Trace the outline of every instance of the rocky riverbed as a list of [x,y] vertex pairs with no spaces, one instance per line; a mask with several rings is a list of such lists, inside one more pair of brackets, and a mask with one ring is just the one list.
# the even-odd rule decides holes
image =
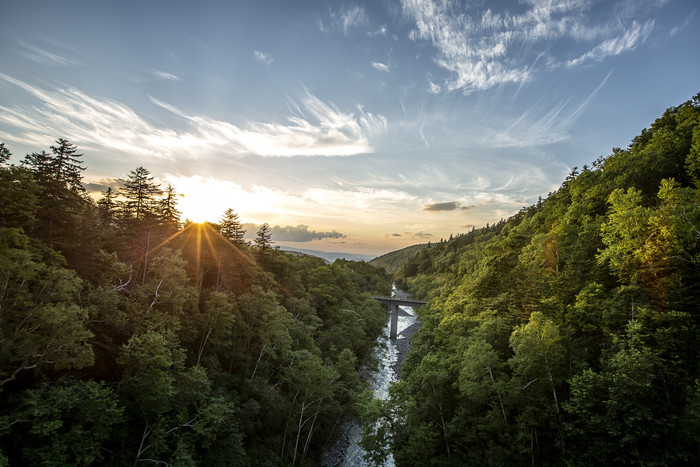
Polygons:
[[[368,369],[366,376],[375,398],[388,399],[388,390],[391,383],[399,380],[401,372],[401,367],[408,353],[412,337],[420,327],[420,323],[417,319],[415,311],[409,307],[401,307],[399,311],[398,334],[395,340],[389,340],[389,324],[384,331],[384,335],[378,339],[377,352],[378,367],[374,369]],[[361,436],[359,420],[349,417],[340,421],[335,429],[335,440],[324,454],[319,465],[331,467],[363,467],[371,465],[363,459],[364,452],[359,445]],[[384,467],[393,467],[393,457],[390,456]]]

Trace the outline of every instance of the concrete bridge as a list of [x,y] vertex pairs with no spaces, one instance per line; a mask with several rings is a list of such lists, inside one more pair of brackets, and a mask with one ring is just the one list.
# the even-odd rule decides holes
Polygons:
[[386,306],[387,306],[390,314],[390,339],[397,339],[397,334],[398,316],[399,306],[409,306],[416,309],[428,302],[424,301],[405,298],[380,296],[371,297]]

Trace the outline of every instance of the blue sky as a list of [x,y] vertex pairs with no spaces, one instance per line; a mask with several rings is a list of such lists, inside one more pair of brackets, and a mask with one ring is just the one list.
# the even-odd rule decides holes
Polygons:
[[0,37],[0,139],[13,151],[15,164],[27,153],[46,149],[60,136],[75,142],[85,155],[85,178],[93,190],[116,184],[137,166],[145,166],[163,185],[172,184],[181,195],[180,207],[191,220],[217,220],[227,207],[235,209],[246,223],[278,225],[279,244],[329,251],[379,254],[411,244],[432,241],[503,219],[557,188],[573,167],[588,164],[614,147],[622,147],[670,106],[680,104],[700,91],[700,11],[693,0],[524,0],[518,1],[382,0],[369,2],[293,1],[212,2],[144,1],[3,1]]

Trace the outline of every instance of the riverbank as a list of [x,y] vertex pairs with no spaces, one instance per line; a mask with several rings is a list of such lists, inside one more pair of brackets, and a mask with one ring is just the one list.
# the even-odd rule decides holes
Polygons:
[[[389,325],[387,324],[382,337],[378,338],[377,357],[378,364],[376,369],[372,370],[365,368],[361,373],[368,382],[376,398],[387,399],[390,383],[400,380],[401,368],[410,348],[412,338],[419,328],[420,324],[415,313],[411,314],[400,308],[399,313],[398,335],[396,339],[389,340]],[[335,428],[335,441],[331,443],[318,464],[325,467],[362,467],[371,465],[363,459],[364,452],[359,445],[360,433],[360,424],[356,417],[342,417]],[[390,460],[384,467],[393,467],[393,457],[390,456]]]
[[397,360],[393,365],[393,369],[398,381],[401,377],[401,368],[410,348],[411,341],[415,333],[419,330],[421,323],[418,321],[408,327],[400,333],[395,341],[397,352]]

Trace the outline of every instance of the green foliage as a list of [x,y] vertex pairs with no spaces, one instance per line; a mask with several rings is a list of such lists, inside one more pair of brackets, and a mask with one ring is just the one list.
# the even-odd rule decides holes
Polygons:
[[317,258],[294,256],[271,248],[265,232],[258,250],[245,245],[233,210],[225,218],[230,221],[220,233],[208,224],[179,225],[175,194],[170,186],[162,196],[147,170],[140,167],[131,174],[119,196],[109,188],[97,204],[85,197],[81,183],[82,164],[73,144],[59,139],[50,152],[28,154],[21,168],[8,164],[10,154],[0,145],[0,394],[0,465],[249,465],[314,464],[342,415],[354,414],[357,397],[364,387],[358,376],[359,366],[369,357],[386,319],[386,311],[370,296],[390,293],[390,283],[385,271],[364,263],[339,260],[332,266]]
[[86,341],[93,336],[87,327],[88,312],[78,304],[78,295],[83,282],[71,271],[62,267],[60,257],[50,250],[44,252],[30,245],[30,240],[18,229],[0,229],[0,283],[2,287],[0,298],[0,387],[23,375],[27,371],[51,370],[55,371],[90,366],[93,362],[93,351]]
[[113,391],[104,385],[90,381],[77,381],[66,377],[53,383],[44,383],[36,388],[25,391],[22,395],[20,409],[12,415],[20,418],[24,421],[19,426],[26,441],[23,452],[30,464],[75,465],[86,466],[101,463],[106,455],[102,445],[108,442],[115,426],[121,423],[123,408],[119,408],[117,398]]
[[614,149],[611,155],[570,174],[559,190],[506,220],[458,236],[425,249],[408,260],[395,273],[396,282],[416,295],[430,299],[420,310],[422,324],[402,369],[402,380],[391,390],[391,400],[380,407],[362,402],[373,425],[367,446],[372,456],[380,456],[385,448],[377,437],[388,440],[398,465],[518,465],[697,464],[700,460],[697,438],[697,382],[700,375],[700,342],[697,337],[700,301],[700,215],[698,146],[700,95],[678,107],[670,108],[625,149]]
[[430,247],[430,244],[418,244],[384,254],[369,261],[371,265],[385,269],[390,274],[394,274],[410,259],[419,254],[422,249]]

